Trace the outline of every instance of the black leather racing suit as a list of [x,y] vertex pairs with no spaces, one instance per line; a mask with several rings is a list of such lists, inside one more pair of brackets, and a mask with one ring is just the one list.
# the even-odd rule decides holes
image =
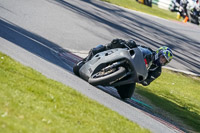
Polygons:
[[144,57],[145,63],[149,65],[148,70],[148,75],[146,79],[142,82],[140,83],[145,86],[147,86],[148,85],[157,78],[161,75],[161,66],[157,66],[154,62],[154,58],[155,52],[151,49],[147,47],[143,46],[138,46],[133,40],[127,41],[120,39],[113,39],[112,42],[106,45],[99,45],[95,48],[91,49],[87,58],[86,57],[86,61],[89,60],[96,54],[103,51],[116,48],[127,48],[127,46],[131,48],[133,48],[138,47],[142,52]]

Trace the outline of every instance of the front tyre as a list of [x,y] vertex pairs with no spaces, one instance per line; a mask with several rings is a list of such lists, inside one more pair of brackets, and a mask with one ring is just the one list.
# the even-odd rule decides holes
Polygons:
[[79,72],[80,68],[86,63],[83,61],[79,61],[78,63],[73,66],[73,71],[75,75],[80,76]]
[[93,85],[110,85],[110,83],[115,81],[120,78],[126,74],[126,69],[123,67],[117,67],[119,68],[114,68],[109,71],[104,72],[103,69],[100,71],[94,74],[89,78],[88,82]]

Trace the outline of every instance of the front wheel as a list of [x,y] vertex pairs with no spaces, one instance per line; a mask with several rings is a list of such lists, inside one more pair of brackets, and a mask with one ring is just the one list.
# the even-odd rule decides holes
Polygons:
[[88,82],[93,85],[110,85],[110,83],[115,81],[120,78],[126,74],[126,69],[123,67],[119,67],[117,68],[113,68],[110,70],[105,72],[103,69],[100,71],[94,74],[89,78]]
[[83,61],[79,61],[78,63],[73,66],[73,71],[75,75],[80,76],[79,72],[80,68],[84,65],[85,62]]

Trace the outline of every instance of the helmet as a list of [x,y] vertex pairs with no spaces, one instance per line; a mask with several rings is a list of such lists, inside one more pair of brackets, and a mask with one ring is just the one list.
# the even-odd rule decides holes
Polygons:
[[[160,47],[156,52],[155,57],[155,61],[156,65],[161,66],[163,66],[170,62],[172,60],[173,56],[172,50],[168,47],[164,46]],[[166,62],[165,63],[161,63],[160,58],[162,58],[163,56],[166,60]]]

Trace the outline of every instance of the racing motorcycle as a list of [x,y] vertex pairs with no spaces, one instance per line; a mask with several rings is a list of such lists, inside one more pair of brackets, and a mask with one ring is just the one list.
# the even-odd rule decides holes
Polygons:
[[77,65],[79,67],[78,72],[78,76],[79,76],[86,81],[95,86],[99,85],[106,86],[112,86],[116,88],[118,92],[118,93],[122,99],[126,98],[130,98],[132,95],[135,87],[135,83],[137,82],[141,82],[147,78],[148,72],[144,60],[143,55],[139,48],[135,47],[137,48],[120,48],[112,49],[98,53],[91,58],[90,60],[85,63],[81,65],[78,65],[82,63],[77,63],[73,69],[77,69]]
[[188,10],[188,12],[189,22],[199,25],[200,23],[200,11],[198,11],[195,9],[191,10]]
[[172,2],[169,9],[173,12],[177,12],[178,14],[177,15],[177,19],[180,19],[182,17],[184,20],[186,16],[187,18],[187,7],[188,3],[187,0],[184,0],[184,2],[183,0],[181,4],[179,0],[179,2],[172,1]]
[[180,19],[180,17],[183,17],[183,19],[187,18],[187,20],[185,20],[198,25],[200,24],[200,9],[198,8],[194,8],[190,9],[190,6],[192,5],[189,5],[187,0],[183,0],[181,4],[177,2],[172,1],[172,3],[170,7],[170,10],[173,12],[178,12],[177,18]]

